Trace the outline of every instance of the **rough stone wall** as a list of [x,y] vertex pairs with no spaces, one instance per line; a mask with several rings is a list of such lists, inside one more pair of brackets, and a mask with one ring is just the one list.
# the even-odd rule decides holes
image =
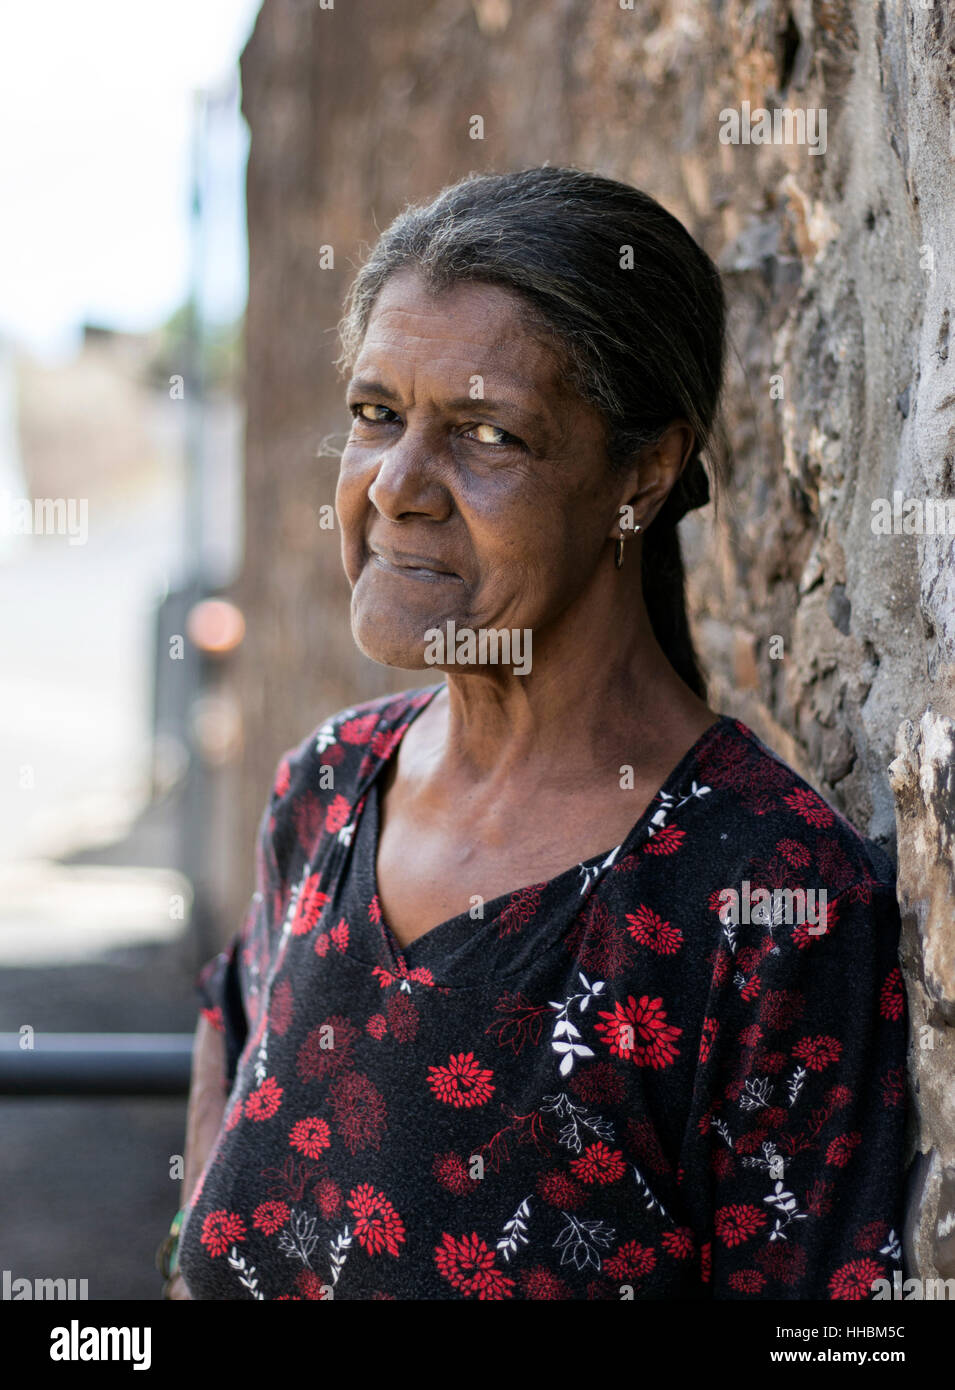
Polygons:
[[[873,533],[875,498],[955,498],[955,373],[949,354],[955,251],[955,14],[939,0],[633,0],[430,0],[266,0],[243,60],[244,107],[252,132],[249,184],[251,286],[248,322],[247,565],[238,595],[251,621],[240,670],[246,741],[236,914],[250,886],[248,846],[278,754],[334,708],[422,679],[371,665],[352,645],[336,532],[319,529],[319,508],[333,499],[335,460],[321,442],[348,425],[332,363],[335,321],[360,247],[402,206],[472,169],[508,169],[546,161],[591,167],[647,188],[685,222],[723,268],[733,310],[725,412],[733,475],[716,521],[711,506],[682,523],[695,633],[711,678],[711,704],[745,719],[867,834],[898,854],[907,983],[913,1018],[912,1067],[919,1161],[907,1245],[921,1275],[955,1277],[955,1026],[955,576],[951,535]],[[722,144],[720,112],[757,107],[826,112],[826,151],[814,156],[807,143]],[[484,117],[484,140],[470,139],[472,115]],[[334,267],[323,267],[322,247],[333,247]]]

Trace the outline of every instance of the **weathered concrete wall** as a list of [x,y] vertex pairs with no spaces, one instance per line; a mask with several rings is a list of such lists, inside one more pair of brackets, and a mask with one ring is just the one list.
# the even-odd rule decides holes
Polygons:
[[[955,297],[954,16],[942,0],[636,0],[632,11],[611,0],[363,0],[266,0],[243,61],[244,106],[252,131],[249,190],[251,289],[248,329],[248,563],[239,594],[251,621],[240,675],[247,720],[241,852],[245,855],[279,751],[342,704],[420,679],[371,665],[352,646],[336,532],[319,529],[319,508],[333,499],[335,456],[321,453],[322,438],[348,426],[332,364],[335,322],[359,247],[402,206],[472,169],[575,162],[644,186],[686,222],[723,268],[733,308],[726,414],[734,471],[718,525],[710,507],[683,522],[695,630],[712,679],[711,703],[746,720],[877,841],[897,850],[913,1034],[912,1067],[921,1160],[908,1242],[925,1277],[955,1276],[955,1232],[941,1233],[955,1202],[955,544],[951,535],[873,533],[874,499],[955,497],[955,369],[949,355],[949,323]],[[763,107],[826,113],[824,154],[803,143],[722,144],[720,112]],[[484,117],[484,140],[470,139],[472,115]],[[240,872],[236,913],[250,884]]]

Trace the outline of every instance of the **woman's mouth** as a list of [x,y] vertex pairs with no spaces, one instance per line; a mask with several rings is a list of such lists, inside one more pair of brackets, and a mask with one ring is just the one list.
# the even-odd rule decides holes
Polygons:
[[372,549],[370,553],[371,560],[379,569],[396,576],[432,582],[462,582],[460,576],[442,563],[433,558],[392,551],[385,553]]

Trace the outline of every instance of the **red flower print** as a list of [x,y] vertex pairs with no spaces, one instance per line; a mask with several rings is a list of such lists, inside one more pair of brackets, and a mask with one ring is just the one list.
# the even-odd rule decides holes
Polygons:
[[739,1042],[744,1049],[751,1049],[758,1045],[762,1038],[763,1034],[762,1028],[757,1024],[752,1024],[741,1030],[739,1034]]
[[701,1065],[708,1060],[713,1043],[718,1033],[720,1025],[718,1019],[711,1017],[706,1017],[703,1022],[700,1043],[698,1060]]
[[595,897],[591,897],[584,908],[579,912],[565,938],[565,947],[583,970],[606,979],[614,979],[633,961],[633,950],[625,934],[606,905]]
[[716,1211],[714,1224],[717,1237],[728,1247],[733,1247],[746,1241],[766,1224],[767,1217],[765,1212],[750,1204],[739,1204],[720,1207]]
[[405,1241],[405,1229],[402,1220],[387,1197],[369,1184],[361,1184],[348,1195],[347,1204],[355,1216],[354,1236],[370,1256],[385,1251],[396,1257],[400,1254],[397,1246]]
[[765,1276],[759,1272],[754,1270],[745,1270],[731,1273],[728,1278],[728,1286],[739,1292],[755,1294],[760,1292],[765,1284]]
[[808,1070],[820,1071],[838,1060],[842,1052],[842,1043],[829,1035],[802,1038],[793,1048],[793,1056],[805,1065]]
[[904,1097],[905,1077],[903,1068],[897,1067],[889,1070],[881,1079],[883,1108],[893,1107],[901,1104]]
[[832,1209],[832,1199],[831,1194],[833,1183],[823,1180],[816,1180],[808,1190],[806,1200],[807,1210],[812,1214],[818,1216],[828,1215]]
[[754,1060],[754,1068],[755,1072],[775,1074],[783,1070],[788,1064],[788,1060],[785,1054],[777,1051],[769,1051],[767,1052],[758,1052]]
[[790,1113],[786,1108],[779,1106],[768,1106],[759,1110],[755,1118],[756,1128],[764,1132],[770,1129],[780,1129],[788,1123]]
[[592,1062],[570,1078],[570,1088],[586,1103],[595,1105],[606,1104],[617,1104],[622,1101],[626,1092],[626,1086],[624,1078],[611,1062]]
[[834,817],[832,812],[819,796],[807,788],[796,787],[792,792],[782,798],[783,802],[798,815],[816,828],[824,828],[832,825]]
[[247,1099],[244,1108],[244,1114],[248,1119],[259,1122],[267,1120],[273,1116],[279,1109],[284,1088],[279,1087],[274,1077],[267,1077],[258,1089],[252,1092]]
[[317,935],[314,942],[314,948],[315,954],[322,958],[326,956],[332,944],[330,934],[326,931]]
[[768,990],[761,1000],[759,1014],[759,1021],[767,1029],[785,1029],[798,1022],[805,1010],[805,998],[801,993],[785,990]]
[[534,918],[540,906],[541,891],[545,884],[539,884],[520,889],[511,895],[497,919],[497,935],[499,939],[519,933],[526,924]]
[[292,807],[292,816],[299,842],[307,855],[311,854],[320,835],[324,817],[324,807],[321,800],[311,790],[307,790],[294,800]]
[[669,855],[675,853],[680,847],[685,837],[686,832],[673,825],[665,825],[654,832],[643,846],[643,853],[658,855]]
[[520,1055],[525,1045],[537,1046],[540,1041],[543,1019],[552,1012],[549,1005],[534,1005],[519,992],[512,994],[505,992],[496,1002],[495,1011],[503,1016],[493,1021],[484,1032],[495,1035],[498,1047],[510,1047],[515,1055]]
[[828,1146],[826,1153],[826,1163],[831,1166],[844,1167],[848,1164],[853,1151],[861,1142],[861,1133],[855,1133],[847,1135],[842,1135],[833,1139]]
[[245,1240],[246,1228],[240,1217],[235,1213],[224,1210],[216,1210],[207,1215],[204,1221],[200,1241],[206,1248],[210,1256],[215,1258],[226,1252],[232,1244]]
[[714,1151],[711,1155],[710,1163],[711,1169],[717,1180],[722,1181],[733,1173],[735,1166],[732,1155],[726,1148],[721,1148]]
[[880,1013],[885,1019],[896,1020],[902,1017],[904,1001],[901,972],[897,966],[888,975],[882,987],[880,998]]
[[826,1097],[828,1105],[832,1111],[845,1108],[851,1103],[853,1094],[852,1090],[848,1087],[844,1085],[836,1085],[829,1090]]
[[749,1001],[758,997],[761,987],[761,982],[758,976],[754,976],[744,984],[740,992],[743,1000]]
[[329,935],[333,944],[341,952],[346,952],[349,938],[349,928],[346,921],[343,917],[336,926],[331,929]]
[[543,1266],[536,1266],[520,1274],[521,1288],[525,1299],[538,1301],[551,1300],[566,1300],[574,1297],[568,1286],[554,1274]]
[[429,1066],[428,1083],[438,1101],[458,1107],[469,1108],[487,1103],[496,1088],[491,1083],[493,1071],[480,1065],[472,1052],[451,1055],[446,1066]]
[[295,914],[292,918],[292,937],[303,937],[314,927],[328,899],[328,893],[318,891],[318,883],[321,874],[313,873],[306,881],[295,907]]
[[754,1153],[760,1148],[765,1139],[765,1133],[755,1129],[750,1132],[737,1137],[734,1144],[735,1151],[740,1154],[747,1155]]
[[286,1034],[291,1023],[293,1014],[293,995],[291,983],[286,979],[277,983],[272,991],[268,1011],[268,1026],[273,1033],[280,1037]]
[[310,1270],[302,1270],[296,1277],[296,1284],[307,1301],[323,1301],[326,1295],[324,1291],[327,1287],[331,1293],[330,1286],[324,1285],[322,1280],[317,1274]]
[[586,1199],[582,1188],[564,1173],[557,1171],[546,1171],[538,1174],[536,1189],[541,1198],[550,1205],[567,1210],[578,1208]]
[[809,849],[800,842],[787,837],[777,842],[776,849],[777,853],[781,854],[791,865],[798,867],[807,867],[810,862],[811,857]]
[[368,913],[369,921],[373,924],[379,924],[382,920],[382,912],[378,897],[376,892],[372,898],[371,902],[368,907]]
[[325,1220],[330,1220],[337,1216],[342,1204],[341,1192],[337,1184],[331,1179],[326,1177],[319,1180],[314,1189],[313,1196],[321,1214]]
[[351,1071],[333,1083],[327,1093],[332,1107],[334,1120],[351,1155],[367,1147],[379,1149],[382,1135],[386,1127],[387,1110],[383,1097],[367,1076]]
[[330,1016],[314,1029],[310,1030],[297,1054],[296,1068],[299,1077],[304,1083],[326,1077],[350,1067],[354,1045],[360,1035],[357,1028],[350,1019],[340,1016]]
[[456,1239],[448,1233],[443,1233],[441,1244],[435,1248],[435,1259],[439,1272],[455,1288],[469,1297],[476,1297],[480,1300],[500,1300],[512,1296],[514,1281],[495,1268],[493,1251],[474,1233]]
[[337,794],[327,808],[325,818],[325,829],[330,833],[337,833],[347,823],[350,809],[348,801],[343,795]]
[[346,743],[358,746],[365,745],[371,737],[379,718],[378,714],[372,713],[345,721],[340,724],[338,732],[340,739]]
[[831,1299],[853,1301],[867,1300],[871,1298],[875,1281],[884,1277],[884,1268],[878,1261],[870,1257],[864,1257],[842,1265],[834,1272],[829,1281],[828,1286]]
[[884,1244],[889,1234],[889,1227],[885,1222],[876,1220],[871,1222],[859,1229],[854,1238],[853,1243],[856,1249],[863,1251],[874,1251]]
[[712,1269],[712,1247],[711,1242],[707,1241],[701,1245],[700,1252],[700,1259],[701,1279],[703,1283],[709,1283],[711,1279]]
[[671,1231],[665,1232],[661,1238],[661,1244],[666,1252],[674,1258],[680,1260],[689,1258],[693,1255],[694,1245],[692,1232],[689,1227],[681,1227]]
[[203,1007],[200,1011],[202,1015],[216,1032],[224,1033],[224,1019],[221,1007],[217,1005],[213,1008]]
[[757,1252],[754,1261],[769,1279],[774,1279],[788,1287],[794,1287],[805,1274],[807,1265],[806,1253],[801,1247],[789,1244],[783,1241],[777,1241],[766,1246]]
[[273,1235],[285,1225],[289,1219],[290,1210],[286,1203],[281,1201],[266,1201],[258,1206],[253,1213],[252,1220],[252,1225],[268,1236]]
[[388,1001],[386,1008],[387,1021],[395,1041],[399,1043],[412,1042],[417,1034],[419,1021],[418,1009],[406,993],[396,993]]
[[824,840],[817,846],[816,855],[821,879],[830,885],[835,891],[840,892],[850,884],[854,876],[854,869],[840,845],[833,841]]
[[324,1149],[328,1147],[331,1141],[330,1128],[325,1120],[313,1117],[308,1117],[296,1122],[289,1135],[289,1145],[313,1160],[319,1158]]
[[273,790],[274,797],[280,798],[284,797],[289,789],[290,783],[290,764],[287,757],[283,757],[277,770]]
[[720,948],[712,958],[712,977],[713,985],[717,987],[724,983],[729,976],[733,958],[728,950]]
[[379,1040],[387,1034],[387,1023],[383,1014],[374,1014],[368,1021],[366,1025],[366,1031],[373,1037]]
[[738,951],[736,959],[737,968],[744,974],[748,974],[757,968],[761,958],[761,954],[756,947],[744,947]]
[[819,903],[815,921],[806,920],[793,926],[792,938],[797,947],[802,949],[825,938],[831,934],[839,919],[839,899],[832,899],[823,904]]
[[661,1069],[671,1065],[679,1054],[675,1044],[683,1029],[667,1024],[661,998],[651,999],[645,995],[638,1001],[629,995],[626,1007],[616,1002],[613,1013],[601,1011],[598,1018],[606,1021],[595,1024],[595,1029],[613,1054],[624,1059],[631,1059],[637,1065]]
[[393,751],[399,744],[407,726],[406,724],[390,732],[386,731],[378,731],[372,737],[370,747],[375,757],[384,760],[388,759]]
[[672,955],[680,950],[683,942],[682,931],[663,919],[649,907],[641,904],[635,914],[625,913],[627,929],[632,937],[638,944],[646,946],[656,953],[662,955]]
[[441,1155],[436,1155],[432,1165],[432,1172],[440,1185],[448,1191],[456,1195],[462,1195],[475,1191],[475,1182],[470,1178],[468,1169],[460,1156],[454,1153],[448,1153]]
[[573,1160],[569,1166],[577,1179],[589,1184],[596,1183],[603,1185],[619,1180],[627,1169],[621,1151],[611,1150],[602,1140],[588,1146],[584,1154]]
[[656,1256],[653,1249],[632,1241],[621,1245],[613,1255],[604,1262],[603,1271],[610,1278],[622,1281],[641,1278],[652,1271],[656,1264]]

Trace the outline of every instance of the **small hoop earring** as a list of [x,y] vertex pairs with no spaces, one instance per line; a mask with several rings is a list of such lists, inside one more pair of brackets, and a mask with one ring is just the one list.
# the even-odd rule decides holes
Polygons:
[[[617,540],[615,552],[615,567],[619,569],[622,568],[624,559],[624,548],[626,537],[621,535]],[[632,529],[634,533],[640,530],[640,524],[634,524]]]

